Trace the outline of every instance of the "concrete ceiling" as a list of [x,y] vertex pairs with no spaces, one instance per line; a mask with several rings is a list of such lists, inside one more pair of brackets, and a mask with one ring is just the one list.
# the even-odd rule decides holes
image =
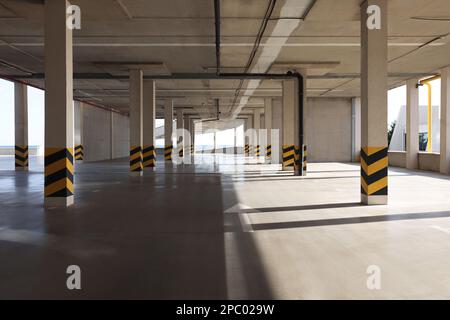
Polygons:
[[[157,63],[170,73],[214,73],[216,62],[213,0],[73,0],[72,3],[80,6],[82,14],[82,29],[74,31],[74,73],[114,73],[112,63]],[[359,0],[278,0],[276,4],[250,69],[262,72],[281,72],[279,67],[323,64],[320,73],[311,72],[307,82],[307,96],[340,97],[359,96],[360,50]],[[389,0],[389,86],[393,87],[418,74],[431,74],[450,64],[450,2],[446,0]],[[43,26],[44,11],[43,0],[0,0],[0,75],[17,78],[42,88],[43,79],[29,79],[29,75],[44,73]],[[281,97],[281,82],[269,80],[256,83],[236,80],[157,80],[157,105],[162,108],[164,98],[174,98],[175,108],[186,108],[188,112],[207,119],[215,116],[214,98],[219,98],[222,114],[242,111],[236,106],[257,107],[263,106],[263,97]],[[221,0],[221,58],[222,72],[244,72],[267,7],[270,0]],[[79,99],[125,112],[128,110],[128,81],[124,79],[78,79],[74,81],[75,96]],[[237,87],[241,89],[238,98],[234,99]],[[153,67],[144,73],[152,76]]]

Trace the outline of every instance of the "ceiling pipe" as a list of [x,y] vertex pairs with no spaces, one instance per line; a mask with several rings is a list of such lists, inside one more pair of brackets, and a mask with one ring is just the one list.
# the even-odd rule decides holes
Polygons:
[[[264,35],[268,23],[271,18],[277,0],[269,0],[268,5],[257,35],[250,55],[244,70],[245,73],[247,73],[252,65],[257,52],[260,46],[261,41]],[[233,103],[233,105],[230,110],[232,112],[236,105],[239,96],[243,86],[243,80],[242,78],[235,93],[235,97]]]
[[[280,80],[293,79],[292,75],[276,73],[278,74],[260,73],[221,73],[219,76],[214,73],[179,73],[181,74],[163,75],[151,75],[143,76],[144,80],[242,80],[250,80],[265,79]],[[129,75],[112,75],[108,73],[73,73],[73,79],[78,80],[129,80]],[[7,77],[21,79],[45,79],[45,74],[41,73],[37,73],[30,75],[18,75],[4,76],[0,75],[0,77]]]
[[[268,79],[277,80],[289,79],[290,77],[284,74],[240,73],[222,73],[218,76],[214,73],[175,73],[170,75],[150,75],[144,76],[144,80],[238,80],[242,79],[246,80],[257,79]],[[74,73],[73,78],[77,80],[128,80],[130,76],[122,75],[112,75],[108,73]],[[306,77],[309,79],[320,79],[324,80],[333,79],[356,79],[360,78],[360,74],[337,74],[329,73],[329,74],[317,76],[311,75]],[[420,78],[431,77],[435,75],[435,73],[389,73],[387,77],[400,78]],[[0,78],[17,79],[44,79],[45,77],[43,73],[33,73],[35,74],[23,75],[4,75],[0,74]]]
[[221,23],[220,4],[220,0],[214,0],[215,21],[215,35],[216,55],[216,75],[219,76],[221,72],[221,61],[220,63],[221,51],[220,47],[221,45],[221,29],[220,25]]

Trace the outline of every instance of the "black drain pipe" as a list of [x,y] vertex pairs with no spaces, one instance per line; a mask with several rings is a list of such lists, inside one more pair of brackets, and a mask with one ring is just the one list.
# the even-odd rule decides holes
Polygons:
[[216,75],[219,76],[221,71],[220,52],[220,36],[221,38],[220,29],[221,18],[220,15],[220,0],[214,0],[215,21],[215,36],[216,56]]

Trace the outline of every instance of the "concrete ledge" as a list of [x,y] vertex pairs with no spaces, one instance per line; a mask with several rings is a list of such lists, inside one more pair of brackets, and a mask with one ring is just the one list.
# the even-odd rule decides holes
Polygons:
[[406,152],[404,151],[390,151],[388,152],[389,166],[396,167],[406,168]]
[[[0,146],[0,155],[14,155],[15,153],[15,147],[13,146]],[[29,155],[38,155],[39,151],[39,147],[37,146],[29,146]]]
[[419,152],[419,169],[422,170],[429,171],[440,172],[440,153]]

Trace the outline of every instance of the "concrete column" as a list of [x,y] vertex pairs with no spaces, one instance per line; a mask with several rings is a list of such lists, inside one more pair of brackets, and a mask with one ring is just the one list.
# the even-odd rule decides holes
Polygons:
[[261,153],[260,146],[261,141],[260,137],[261,123],[261,110],[257,107],[254,111],[253,128],[254,126],[255,132],[255,140],[253,144],[255,149],[254,150],[254,154],[257,158],[260,157]]
[[246,142],[245,151],[245,156],[250,156],[254,154],[255,149],[256,145],[256,141],[254,127],[254,115],[248,115],[245,124],[245,144]]
[[155,94],[155,80],[149,81],[144,81],[143,104],[143,168],[154,168],[156,165],[155,133],[155,119],[156,115]]
[[272,120],[272,98],[266,98],[265,101],[265,114],[264,118],[265,122],[265,129],[267,130],[266,137],[266,147],[265,154],[267,159],[271,158],[272,151],[271,140]]
[[440,172],[444,174],[450,174],[450,66],[441,71],[441,112],[440,135]]
[[191,156],[193,156],[195,152],[195,124],[194,120],[190,119],[190,126],[191,142],[190,140],[191,145],[190,149],[191,153]]
[[[306,176],[307,170],[307,157],[308,153],[307,148],[307,137],[305,128],[307,124],[305,120],[306,118],[307,102],[306,90],[307,76],[307,70],[303,69],[298,71],[302,76],[301,88],[299,88],[300,84],[298,82],[300,80],[295,80],[296,84],[296,93],[295,100],[296,98],[295,112],[296,110],[295,119],[295,142],[296,150],[295,150],[297,162],[294,167],[296,175]],[[302,103],[303,107],[300,111],[300,103]],[[300,89],[304,92],[299,92]],[[300,139],[300,132],[302,137]]]
[[283,159],[282,166],[283,170],[293,170],[294,168],[295,147],[298,140],[296,132],[296,120],[299,112],[295,110],[298,109],[298,88],[297,84],[295,80],[284,80],[283,83],[283,125]]
[[[361,185],[361,202],[369,205],[376,204],[388,204],[388,170],[387,127],[387,6],[387,0],[366,0],[361,5],[361,125],[361,159],[362,172]],[[372,13],[380,26],[379,30],[374,23],[369,25]],[[378,20],[378,10],[380,15]]]
[[110,116],[110,158],[111,160],[114,159],[115,150],[114,131],[115,130],[114,127],[115,126],[114,119],[114,112],[112,111],[109,112]]
[[234,152],[232,153],[237,154],[237,127],[235,127],[233,131],[234,131],[234,140],[233,142]]
[[190,124],[190,119],[188,115],[185,115],[184,118],[184,128],[189,134],[189,136],[184,135],[183,140],[183,151],[186,156],[190,156],[191,154],[190,146],[191,144],[191,133],[192,135]]
[[83,114],[84,106],[83,102],[78,101],[74,101],[74,113],[75,117],[74,122],[74,134],[75,154],[75,158],[76,162],[80,162],[83,161],[84,157],[83,134],[84,115]]
[[182,159],[184,155],[183,150],[183,145],[184,135],[182,130],[184,129],[183,112],[184,111],[180,108],[176,110],[176,116],[177,136],[177,148],[178,156]]
[[69,16],[67,12],[70,2],[63,0],[46,0],[45,6],[45,93],[45,207],[61,206],[65,207],[74,203],[73,175],[74,149],[74,123],[73,90],[73,66],[72,43],[72,30],[66,27],[66,21]]
[[249,156],[249,152],[250,144],[249,146],[250,140],[248,133],[248,130],[251,126],[249,117],[247,117],[244,121],[244,156]]
[[29,157],[28,134],[28,110],[27,87],[25,84],[19,83],[14,83],[15,101],[15,169],[18,171],[27,171],[29,166]]
[[277,164],[281,163],[282,156],[283,152],[282,148],[283,142],[282,143],[283,129],[283,105],[281,99],[275,99],[272,103],[273,108],[272,109],[272,128],[273,130],[271,134],[272,155],[271,162],[273,164]]
[[130,86],[129,91],[130,89],[130,172],[134,175],[142,175],[143,167],[142,147],[143,145],[143,74],[142,70],[130,70],[130,77],[129,82]]
[[361,97],[353,97],[352,100],[352,162],[360,162],[361,140]]
[[406,169],[418,169],[419,140],[419,90],[417,87],[418,79],[413,79],[406,82],[407,93],[406,114]]
[[166,161],[172,161],[173,142],[172,138],[173,130],[173,100],[169,99],[167,99],[166,101],[165,99],[164,116],[165,117],[164,126],[165,142],[164,157]]

